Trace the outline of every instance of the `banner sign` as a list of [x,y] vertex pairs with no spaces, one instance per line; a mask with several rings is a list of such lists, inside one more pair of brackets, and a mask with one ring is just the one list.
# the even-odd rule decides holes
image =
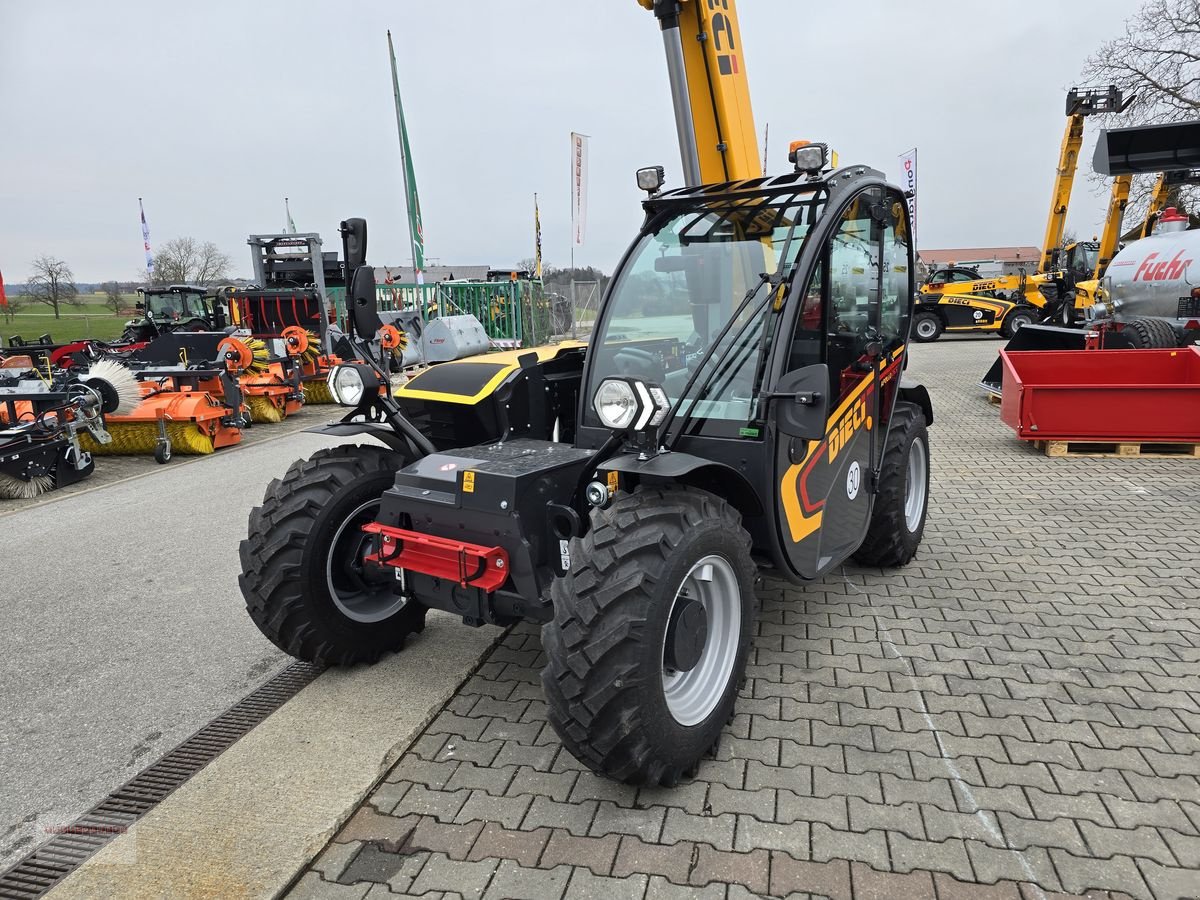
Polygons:
[[916,249],[917,223],[917,203],[916,199],[917,187],[917,148],[912,149],[900,155],[901,169],[901,186],[907,201],[912,230],[912,246]]
[[585,238],[587,211],[587,196],[588,136],[572,133],[572,226],[574,246],[583,246]]

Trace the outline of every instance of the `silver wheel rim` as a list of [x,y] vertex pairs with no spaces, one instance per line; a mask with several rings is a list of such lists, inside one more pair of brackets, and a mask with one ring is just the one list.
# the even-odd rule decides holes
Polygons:
[[[349,619],[362,623],[375,623],[385,620],[403,608],[407,601],[405,597],[395,594],[392,583],[393,575],[383,577],[377,582],[355,584],[354,568],[371,541],[365,533],[357,538],[347,531],[352,524],[356,529],[374,516],[363,516],[367,510],[379,508],[380,499],[373,499],[362,504],[344,519],[331,540],[325,566],[326,581],[330,596],[338,610]],[[360,590],[349,590],[355,587],[365,588]]]
[[911,443],[908,460],[905,501],[904,507],[906,526],[910,533],[914,533],[919,526],[923,515],[926,501],[927,461],[925,443],[918,438]]
[[932,337],[936,330],[936,325],[932,319],[924,318],[917,322],[917,333],[919,337],[926,338]]
[[680,725],[693,726],[703,722],[719,704],[734,670],[741,633],[741,597],[737,578],[730,562],[719,555],[709,555],[698,561],[685,576],[667,615],[668,623],[675,605],[682,596],[701,602],[707,617],[708,635],[699,660],[693,668],[684,673],[666,668],[666,634],[664,630],[662,684],[667,707],[673,719]]
[[1031,321],[1027,315],[1023,314],[1019,314],[1014,317],[1011,330],[1014,334]]

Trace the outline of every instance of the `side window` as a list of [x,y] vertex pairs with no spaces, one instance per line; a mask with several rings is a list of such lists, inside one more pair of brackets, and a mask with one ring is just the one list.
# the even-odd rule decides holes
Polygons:
[[899,348],[908,339],[910,302],[913,286],[910,257],[910,241],[903,199],[897,194],[889,195],[882,238],[883,264],[883,287],[880,318],[880,329],[885,355]]
[[867,348],[874,338],[878,321],[881,290],[881,233],[872,214],[882,196],[878,189],[868,189],[854,199],[844,213],[837,231],[833,236],[828,251],[828,361],[831,380],[831,396],[839,398],[830,409],[834,409],[873,371]]
[[822,259],[815,268],[809,282],[800,298],[800,309],[790,350],[786,371],[792,371],[824,361],[825,321],[825,309],[824,276],[826,260]]

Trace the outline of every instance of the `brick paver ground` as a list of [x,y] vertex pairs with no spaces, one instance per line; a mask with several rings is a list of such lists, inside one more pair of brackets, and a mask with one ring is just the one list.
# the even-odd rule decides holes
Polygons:
[[563,750],[547,723],[538,677],[542,663],[536,629],[524,625],[509,633],[293,888],[292,897],[382,898],[400,896],[631,898],[795,896],[1025,900],[1083,893],[1151,898],[1200,897],[1200,462],[1183,460],[1048,459],[1019,443],[973,386],[999,345],[993,341],[945,341],[915,349],[912,370],[932,388],[937,420],[931,432],[934,478],[928,527],[917,560],[900,572],[848,568],[802,590],[768,579],[761,590],[763,609],[744,694],[716,758],[704,763],[696,780],[673,790],[629,788],[595,777]]

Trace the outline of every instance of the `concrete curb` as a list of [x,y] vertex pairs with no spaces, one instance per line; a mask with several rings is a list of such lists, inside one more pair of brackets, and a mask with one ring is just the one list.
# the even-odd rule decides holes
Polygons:
[[430,613],[427,629],[403,651],[370,668],[326,672],[58,886],[48,895],[58,900],[99,897],[175,897],[202,898],[273,897],[284,891],[348,818],[503,633],[496,629],[470,629],[448,615]]

